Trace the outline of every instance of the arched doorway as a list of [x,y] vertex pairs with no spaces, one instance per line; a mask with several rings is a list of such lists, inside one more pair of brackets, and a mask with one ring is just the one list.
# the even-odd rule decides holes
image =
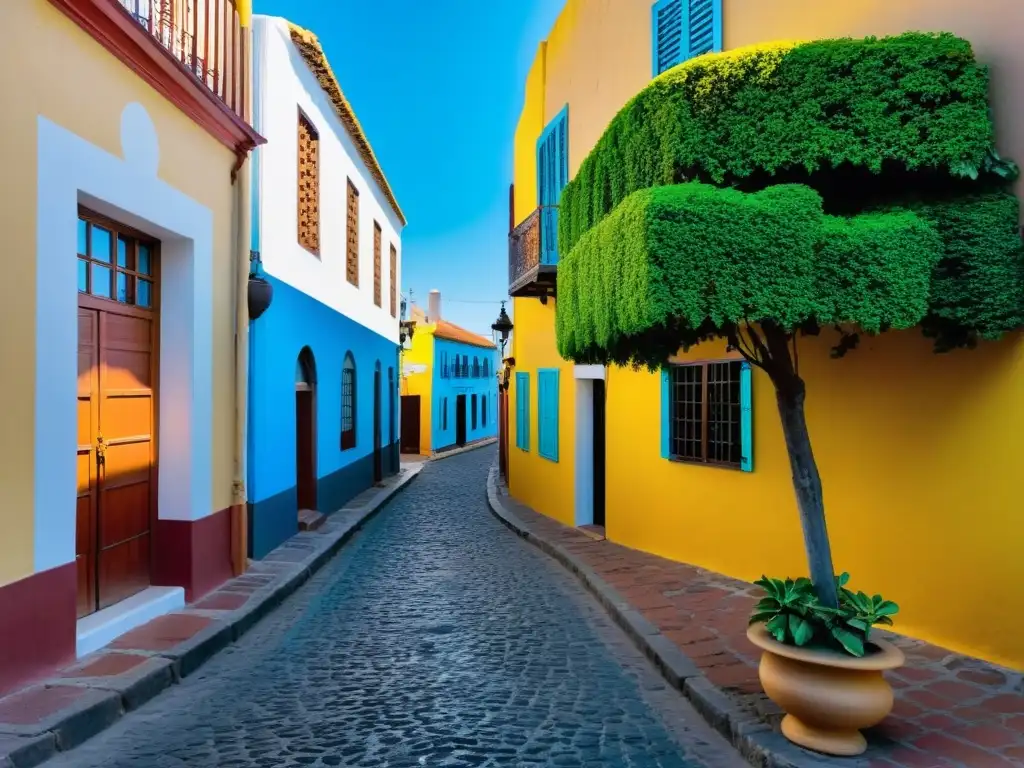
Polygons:
[[373,440],[373,453],[374,483],[380,483],[383,479],[382,432],[382,413],[381,392],[382,382],[380,361],[376,361],[374,376],[374,399],[373,422],[374,435]]
[[316,438],[316,372],[313,354],[309,347],[304,347],[298,356],[295,375],[296,422],[296,482],[298,511],[307,510],[317,510],[317,461]]

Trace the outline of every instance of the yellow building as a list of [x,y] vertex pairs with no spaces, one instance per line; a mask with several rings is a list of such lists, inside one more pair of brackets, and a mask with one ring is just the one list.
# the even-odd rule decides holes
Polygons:
[[238,458],[236,391],[236,324],[246,325],[238,300],[245,278],[238,257],[248,255],[245,160],[261,140],[246,120],[247,0],[199,0],[198,6],[157,0],[22,0],[0,3],[0,49],[4,62],[1,157],[5,183],[0,213],[7,244],[0,310],[5,328],[0,349],[0,385],[5,405],[5,426],[0,438],[0,689],[7,689],[104,644],[133,626],[185,604],[233,575],[231,508],[245,501]]
[[496,437],[498,426],[497,390],[497,354],[494,342],[444,319],[440,291],[430,291],[427,312],[414,306],[410,316],[415,325],[410,348],[403,353],[402,390],[401,449],[403,453],[427,455]]
[[[570,0],[538,51],[525,84],[525,100],[515,136],[513,232],[510,237],[510,293],[514,298],[514,374],[510,388],[510,480],[513,496],[567,525],[603,524],[609,540],[750,581],[762,575],[798,576],[807,570],[787,455],[771,382],[759,371],[746,379],[744,445],[727,446],[716,464],[707,447],[697,461],[665,460],[662,449],[662,376],[624,368],[574,365],[560,358],[555,343],[558,196],[618,111],[660,71],[688,56],[687,50],[654,50],[659,14],[678,14],[706,34],[701,50],[728,50],[772,40],[893,35],[910,30],[951,32],[972,42],[979,61],[991,65],[991,96],[999,150],[1004,156],[1024,160],[1024,99],[1017,84],[1024,73],[1024,51],[1015,32],[1024,22],[1024,5],[1012,0],[988,0],[969,6],[955,0],[859,0],[841,4],[799,0],[715,0],[689,4],[674,0]],[[808,390],[807,417],[825,492],[825,503],[836,569],[853,573],[854,584],[896,600],[901,606],[897,630],[943,646],[1017,668],[1024,667],[1024,603],[1019,586],[1024,578],[1024,504],[1016,487],[1024,430],[1024,339],[1018,334],[969,350],[937,356],[918,330],[868,338],[842,360],[829,360],[830,334],[800,340],[800,371]],[[703,376],[748,377],[722,343],[705,343],[670,362],[707,363]],[[701,9],[701,18],[687,19],[688,9]]]

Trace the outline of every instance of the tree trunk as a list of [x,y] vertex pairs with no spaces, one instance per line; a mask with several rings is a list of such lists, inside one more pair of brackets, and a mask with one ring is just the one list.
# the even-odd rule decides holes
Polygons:
[[811,579],[821,602],[833,608],[839,606],[832,558],[824,512],[822,484],[811,446],[804,410],[805,392],[804,382],[794,373],[789,387],[776,387],[777,402],[789,457]]

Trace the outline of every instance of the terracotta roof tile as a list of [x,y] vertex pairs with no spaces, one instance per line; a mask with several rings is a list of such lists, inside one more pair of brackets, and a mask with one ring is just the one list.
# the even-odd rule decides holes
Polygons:
[[403,226],[408,224],[367,138],[351,106],[346,99],[315,34],[289,22],[290,37],[305,61],[330,99],[339,118],[351,137],[369,171],[385,195]]
[[436,324],[434,332],[434,336],[448,340],[495,350],[496,346],[492,341],[449,322],[444,320],[439,320]]

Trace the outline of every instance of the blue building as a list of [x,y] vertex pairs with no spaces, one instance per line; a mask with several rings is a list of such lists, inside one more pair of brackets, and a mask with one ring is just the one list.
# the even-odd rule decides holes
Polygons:
[[498,353],[493,341],[442,319],[440,294],[435,289],[430,294],[427,314],[416,309],[417,324],[410,351],[405,354],[402,387],[402,451],[409,453],[429,454],[498,436],[497,385]]
[[249,555],[259,559],[297,532],[301,520],[313,521],[344,506],[351,498],[399,469],[398,422],[400,235],[406,221],[369,144],[333,75],[315,36],[277,17],[254,17],[254,119],[256,128],[268,141],[253,162],[253,248],[259,255],[253,270],[273,287],[272,302],[250,327],[248,484],[249,506]]

